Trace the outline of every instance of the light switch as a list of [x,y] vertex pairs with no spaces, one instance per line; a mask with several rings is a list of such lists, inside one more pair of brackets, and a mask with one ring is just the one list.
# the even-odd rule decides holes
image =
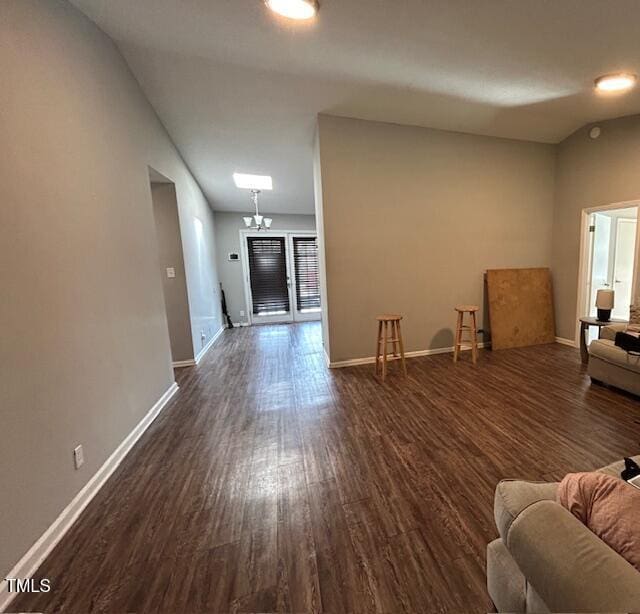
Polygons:
[[167,278],[175,278],[176,274],[175,273],[175,268],[171,267],[166,268]]
[[82,466],[84,462],[83,447],[82,445],[79,445],[73,450],[74,464],[76,470]]

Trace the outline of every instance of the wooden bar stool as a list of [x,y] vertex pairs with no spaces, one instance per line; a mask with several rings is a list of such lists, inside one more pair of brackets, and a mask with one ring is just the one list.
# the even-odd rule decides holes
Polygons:
[[[453,359],[455,363],[458,359],[459,353],[461,349],[471,349],[472,353],[472,360],[474,364],[477,362],[477,352],[478,348],[477,341],[477,332],[476,313],[479,309],[479,306],[469,305],[457,305],[454,310],[458,313],[455,337],[454,355]],[[464,317],[466,313],[470,313],[470,325],[464,325]],[[469,339],[463,339],[463,333],[469,333]]]
[[[376,354],[376,376],[381,373],[381,377],[383,384],[385,379],[387,371],[387,361],[400,360],[402,364],[402,368],[405,376],[407,375],[400,321],[403,319],[401,315],[385,314],[377,317],[378,325],[378,336]],[[388,354],[387,343],[391,343],[391,355]]]

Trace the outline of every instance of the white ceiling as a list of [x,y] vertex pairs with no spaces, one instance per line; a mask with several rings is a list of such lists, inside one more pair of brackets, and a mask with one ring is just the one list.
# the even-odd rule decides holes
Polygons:
[[273,175],[275,189],[260,200],[265,213],[313,213],[312,146],[316,117],[318,112],[497,136],[556,143],[585,123],[640,112],[640,88],[625,95],[603,97],[592,90],[594,77],[620,69],[640,73],[639,0],[323,0],[318,18],[310,23],[292,22],[271,13],[260,0],[71,0],[116,41],[154,107],[216,210],[247,211],[248,195],[233,186],[233,171]]

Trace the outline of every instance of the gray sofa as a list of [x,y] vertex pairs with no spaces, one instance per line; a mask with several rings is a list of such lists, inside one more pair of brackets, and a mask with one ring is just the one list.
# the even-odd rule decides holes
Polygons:
[[[567,510],[554,501],[558,483],[547,483],[504,480],[498,484],[495,495],[494,514],[500,537],[487,546],[487,588],[498,612],[523,613],[575,612],[640,612],[640,572],[603,542]],[[623,465],[622,460],[600,470],[619,477]],[[634,458],[640,464],[640,455]]]
[[594,382],[599,383],[605,383],[614,387],[619,388],[640,396],[640,356],[632,356],[614,344],[616,332],[625,330],[626,324],[612,324],[601,329],[600,339],[592,341],[589,347],[589,355],[588,372]]

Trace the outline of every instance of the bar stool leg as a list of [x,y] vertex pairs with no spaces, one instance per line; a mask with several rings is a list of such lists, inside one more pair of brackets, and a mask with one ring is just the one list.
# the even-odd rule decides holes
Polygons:
[[407,376],[407,370],[406,366],[404,349],[400,321],[396,321],[396,329],[398,342],[402,366],[405,377]]
[[382,321],[378,321],[378,331],[376,347],[376,361],[375,370],[376,376],[379,375],[381,365],[380,364],[381,353],[382,335],[382,329],[383,325]]
[[387,348],[388,328],[386,320],[384,323],[383,349],[382,360],[382,382],[384,383],[386,377],[387,367]]
[[459,354],[461,341],[463,320],[463,316],[462,312],[458,312],[456,329],[455,338],[454,352],[453,361],[457,362]]
[[392,321],[391,325],[392,343],[392,351],[394,358],[400,357],[399,356],[398,329],[397,328],[398,324],[396,321]]
[[472,358],[473,364],[477,363],[478,350],[477,343],[477,332],[476,313],[471,311],[471,334],[472,354]]

